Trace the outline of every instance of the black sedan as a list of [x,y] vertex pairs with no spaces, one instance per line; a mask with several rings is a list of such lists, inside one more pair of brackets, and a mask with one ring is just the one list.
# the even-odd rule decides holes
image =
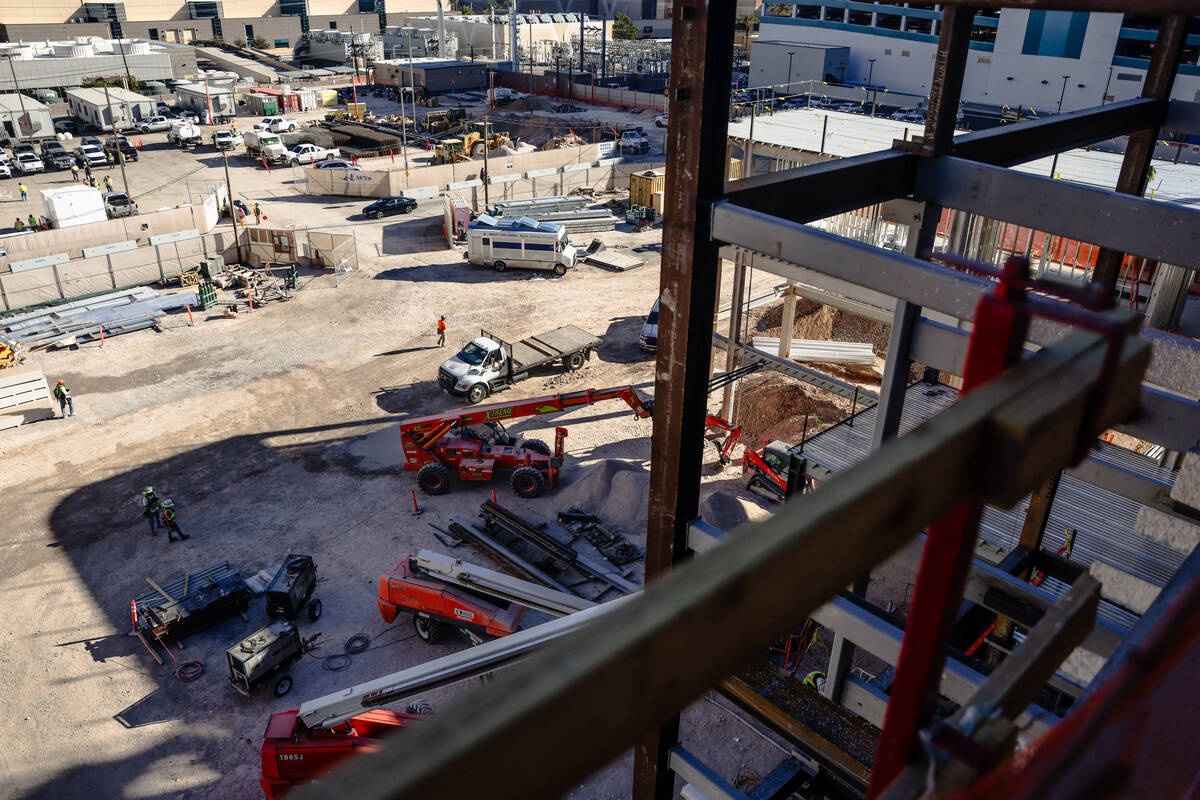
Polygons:
[[417,207],[417,201],[403,196],[392,196],[382,198],[367,206],[363,210],[364,216],[369,219],[373,219],[396,214],[408,214]]

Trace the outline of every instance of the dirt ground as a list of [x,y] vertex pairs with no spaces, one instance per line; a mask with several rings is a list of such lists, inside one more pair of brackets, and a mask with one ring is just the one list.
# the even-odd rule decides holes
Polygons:
[[[384,625],[375,604],[378,574],[396,557],[423,548],[445,550],[432,534],[453,515],[473,518],[492,486],[461,487],[444,497],[419,497],[423,515],[410,514],[414,479],[380,459],[398,417],[435,411],[455,402],[437,390],[437,364],[483,327],[520,337],[570,322],[601,335],[605,343],[585,368],[569,376],[541,375],[500,396],[500,400],[627,383],[652,392],[653,358],[638,349],[639,328],[657,293],[660,232],[602,234],[610,244],[642,248],[648,265],[624,274],[582,265],[562,280],[511,271],[502,276],[470,267],[440,243],[440,205],[429,203],[411,216],[364,224],[357,200],[299,197],[286,170],[267,171],[243,165],[235,170],[235,192],[262,201],[273,223],[343,225],[357,231],[364,269],[338,288],[330,274],[305,274],[294,299],[226,319],[214,313],[189,328],[185,315],[171,316],[162,332],[142,331],[88,346],[36,356],[51,381],[66,379],[76,398],[76,416],[29,425],[0,434],[0,479],[9,509],[0,531],[0,593],[6,613],[0,632],[0,685],[10,743],[0,755],[1,797],[258,798],[259,744],[269,714],[466,646],[454,636],[434,647],[414,638],[410,622]],[[205,673],[189,685],[173,678],[173,662],[157,666],[129,632],[131,599],[149,587],[226,559],[248,577],[289,553],[311,553],[319,566],[324,616],[301,632],[321,634],[321,648],[294,668],[294,691],[280,700],[265,690],[246,700],[229,688],[223,650],[267,621],[261,599],[252,603],[249,623],[236,618],[188,640],[175,659],[204,661]],[[606,458],[648,465],[650,422],[635,420],[621,403],[608,403],[558,417],[514,423],[510,428],[552,441],[555,425],[569,427],[564,484]],[[731,780],[744,770],[765,775],[782,756],[717,707],[701,701],[686,712],[686,738]],[[214,180],[219,161],[204,153],[182,155],[147,141],[144,159],[129,169],[143,208],[185,200],[187,181]],[[146,484],[175,499],[187,543],[151,537],[136,501]],[[570,798],[627,797],[632,761],[626,754],[571,792]],[[500,499],[522,513],[551,522],[561,506],[553,494],[524,502],[498,483]],[[323,669],[323,658],[341,653],[344,640],[359,632],[371,637],[371,646],[340,673]],[[713,454],[706,478],[713,489],[739,486],[737,466],[721,469]],[[474,681],[427,695],[434,709],[470,695]],[[435,348],[434,321],[444,313],[450,328],[446,349]],[[452,553],[488,565],[487,558],[465,546]]]

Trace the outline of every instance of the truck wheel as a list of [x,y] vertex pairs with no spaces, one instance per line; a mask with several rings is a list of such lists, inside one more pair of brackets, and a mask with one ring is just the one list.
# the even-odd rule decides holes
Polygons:
[[466,399],[471,404],[476,404],[482,401],[488,395],[487,386],[483,383],[476,383],[469,388]]
[[450,481],[449,471],[442,464],[432,463],[424,465],[418,472],[417,479],[419,485],[427,495],[440,495],[448,492]]
[[434,713],[431,705],[427,701],[419,700],[411,703],[407,706],[407,713],[421,715],[430,715]]
[[580,369],[584,366],[585,360],[583,353],[577,352],[571,354],[564,359],[564,362],[569,371],[576,371]]
[[523,466],[514,471],[511,477],[511,485],[516,494],[525,498],[533,498],[539,496],[545,489],[545,477],[537,468],[529,466]]
[[558,276],[562,276],[566,274],[567,270],[566,266],[562,264],[556,264],[553,269],[554,274]]
[[293,678],[289,675],[284,675],[277,680],[273,688],[273,694],[277,697],[282,697],[288,693],[292,687],[293,683]]
[[419,637],[428,644],[435,644],[440,640],[443,632],[442,626],[432,620],[428,615],[419,614],[414,617],[414,627]]
[[323,606],[321,600],[314,598],[308,603],[308,617],[310,622],[315,622],[322,616]]
[[507,266],[504,261],[497,261],[492,264],[494,270],[498,272],[502,272],[506,270]]
[[526,439],[522,441],[521,446],[525,449],[548,456],[552,455],[552,451],[547,443],[539,439]]

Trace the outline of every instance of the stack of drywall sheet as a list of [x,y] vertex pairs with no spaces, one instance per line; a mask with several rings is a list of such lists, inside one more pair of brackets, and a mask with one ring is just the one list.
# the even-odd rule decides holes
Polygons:
[[0,332],[21,342],[26,352],[53,347],[69,346],[150,327],[169,310],[199,305],[197,292],[193,289],[165,294],[143,287],[133,290],[111,293],[91,299],[54,307],[0,320]]
[[48,386],[41,369],[35,362],[28,360],[23,364],[0,369],[0,429],[15,427],[28,422],[54,417],[53,403]]

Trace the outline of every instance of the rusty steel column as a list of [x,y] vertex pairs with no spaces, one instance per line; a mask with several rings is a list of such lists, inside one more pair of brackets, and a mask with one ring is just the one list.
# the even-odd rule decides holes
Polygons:
[[[667,148],[666,202],[660,286],[660,306],[645,573],[649,584],[687,554],[687,526],[697,516],[707,400],[707,382],[712,360],[713,307],[716,300],[719,247],[711,238],[711,205],[723,196],[736,3],[732,0],[678,0],[672,12],[672,61]],[[674,795],[674,776],[668,765],[669,749],[678,743],[679,719],[676,715],[636,744],[632,794],[633,800],[667,800]]]
[[[1142,97],[1169,100],[1185,40],[1188,23],[1187,15],[1172,15],[1161,19],[1152,57],[1143,86]],[[1151,162],[1161,125],[1161,117],[1150,127],[1130,134],[1115,191],[1140,196],[1145,193]],[[1099,250],[1092,281],[1115,287],[1125,254],[1104,246]]]

